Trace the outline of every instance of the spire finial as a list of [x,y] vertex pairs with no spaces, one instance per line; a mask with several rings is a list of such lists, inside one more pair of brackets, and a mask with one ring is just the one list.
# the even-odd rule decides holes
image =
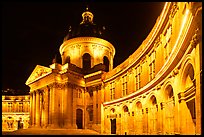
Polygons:
[[88,3],[86,6],[86,10],[88,11],[89,10]]

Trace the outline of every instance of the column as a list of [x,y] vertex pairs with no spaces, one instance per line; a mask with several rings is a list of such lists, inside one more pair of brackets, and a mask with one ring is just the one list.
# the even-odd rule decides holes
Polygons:
[[30,93],[30,123],[29,127],[31,127],[33,124],[32,120],[33,122],[32,118],[33,116],[32,112],[32,109],[33,105],[32,107],[33,103],[33,93]]
[[68,120],[68,124],[69,128],[72,128],[73,116],[73,98],[72,91],[73,93],[72,89],[72,85],[68,85],[68,112],[67,110],[68,114],[67,112]]
[[48,88],[45,92],[44,103],[44,127],[47,128],[48,124],[48,116],[49,118],[48,111],[49,109],[48,108],[49,102],[48,97],[49,93],[49,89]]
[[58,103],[58,97],[59,97],[56,93],[56,89],[55,84],[53,88],[52,91],[53,89],[52,94],[52,127],[54,128],[58,127],[58,112],[59,114],[58,109],[59,111],[58,106],[59,108]]
[[160,129],[162,134],[165,134],[165,115],[164,102],[160,103],[160,109],[161,107],[160,116]]
[[51,127],[52,123],[52,107],[53,103],[52,100],[52,94],[53,90],[52,92],[52,87],[51,87],[48,93],[48,102],[49,100],[48,107],[48,127]]
[[41,92],[39,93],[40,101],[40,117],[39,115],[40,119],[40,125],[42,128],[43,124],[43,109],[42,107],[43,103],[42,105],[43,101],[42,103],[43,99],[42,100],[43,96],[43,92]]
[[67,128],[68,128],[69,121],[68,120],[68,88],[69,87],[65,86],[64,95],[64,127]]
[[142,133],[147,134],[148,134],[148,108],[147,108],[143,111],[145,111],[144,114],[144,121],[143,126],[144,126],[143,130],[144,132]]
[[36,113],[35,115],[36,109],[36,91],[33,91],[33,97],[32,110],[32,123],[33,127],[34,127],[36,123],[35,119],[36,121]]
[[40,98],[39,91],[36,91],[36,127],[40,127]]
[[74,85],[72,89],[72,96],[73,100],[72,104],[73,102],[72,109],[71,108],[72,112],[71,112],[73,117],[72,118],[73,121],[72,122],[73,125],[72,125],[74,129],[77,129],[76,120],[76,100],[77,102],[76,97],[76,93],[75,95],[76,91],[75,93],[76,89],[76,88]]
[[60,101],[60,108],[61,106],[60,115],[60,126],[61,128],[64,127],[64,90],[63,89],[65,88],[62,88],[61,92]]
[[184,101],[185,97],[185,96],[183,92],[181,92],[178,94],[179,98],[179,104],[180,102],[179,107],[180,121],[180,132],[181,134],[185,134],[186,132],[186,119],[185,114],[186,116],[185,111],[185,99]]

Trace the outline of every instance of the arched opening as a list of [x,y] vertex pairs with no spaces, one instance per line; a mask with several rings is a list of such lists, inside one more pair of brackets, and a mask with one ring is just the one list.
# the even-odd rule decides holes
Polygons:
[[109,61],[108,57],[104,56],[103,59],[103,63],[105,66],[105,71],[108,72],[109,70]]
[[82,129],[83,127],[83,111],[81,109],[77,109],[76,112],[76,121],[77,127],[78,129]]
[[[14,118],[12,117],[8,117],[7,122],[7,129],[10,130],[14,130]],[[18,127],[18,129],[19,129],[19,128]]]
[[151,104],[150,105],[150,112],[147,114],[149,114],[148,118],[149,116],[149,121],[150,123],[148,124],[151,124],[147,127],[151,127],[149,129],[150,134],[157,134],[157,109],[158,109],[156,97],[153,95],[152,95],[150,99]]
[[115,111],[115,109],[113,107],[111,110],[111,113],[114,113]]
[[165,90],[166,96],[166,100],[164,109],[165,113],[164,125],[166,130],[165,133],[168,134],[174,134],[174,102],[173,89],[171,85],[168,85]]
[[115,119],[110,119],[111,121],[111,134],[116,134],[116,119],[114,118]]
[[86,53],[82,56],[83,60],[83,69],[86,71],[90,69],[91,67],[91,57],[89,53]]
[[128,112],[128,107],[125,105],[123,108],[124,113],[125,112]]
[[128,107],[126,106],[127,105],[123,106],[123,111],[122,124],[123,134],[127,135],[129,130],[129,115],[130,115]]
[[136,104],[136,111],[135,116],[136,114],[135,121],[135,133],[138,134],[142,134],[143,132],[143,126],[142,111],[142,104],[139,100]]
[[194,70],[192,65],[190,63],[185,70],[183,78],[183,82],[185,86],[185,90],[192,86],[193,86],[194,78]]
[[110,118],[111,124],[111,134],[116,134],[116,117],[115,110],[113,107],[111,110],[111,116],[110,114],[111,120]]
[[183,90],[186,100],[187,110],[183,110],[185,114],[183,117],[184,117],[187,124],[186,125],[186,129],[182,129],[188,131],[189,134],[193,134],[195,133],[196,121],[196,95],[195,97],[196,91],[195,82],[194,73],[194,69],[192,65],[192,64],[189,63],[186,67],[184,73],[182,80],[183,84],[183,86],[184,92]]

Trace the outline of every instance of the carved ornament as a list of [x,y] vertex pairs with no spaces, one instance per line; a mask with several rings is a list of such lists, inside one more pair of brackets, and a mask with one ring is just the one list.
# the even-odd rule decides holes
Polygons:
[[26,85],[31,84],[29,83],[33,82],[38,79],[41,78],[50,73],[52,73],[52,69],[50,68],[38,65],[37,65],[34,70],[31,74],[27,81],[26,80]]

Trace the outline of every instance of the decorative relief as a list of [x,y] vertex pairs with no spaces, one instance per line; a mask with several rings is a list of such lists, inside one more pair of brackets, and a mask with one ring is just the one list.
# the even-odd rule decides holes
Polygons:
[[65,84],[57,83],[55,82],[51,84],[48,86],[51,88],[53,88],[61,89],[65,88]]
[[172,8],[170,12],[171,12],[170,15],[171,18],[175,18],[174,17],[179,8],[178,7],[177,3],[175,2],[174,1]]
[[80,49],[81,47],[80,43],[79,45],[78,43],[76,46],[77,49]]
[[158,85],[157,88],[157,90],[161,89],[161,85]]
[[141,57],[140,63],[144,64],[145,63],[146,55],[145,55]]
[[195,33],[192,38],[190,42],[190,44],[193,46],[191,47],[195,47],[198,42],[198,35],[199,29],[197,29],[196,28]]
[[30,84],[29,83],[34,81],[38,78],[46,75],[47,74],[52,72],[52,70],[53,69],[49,68],[43,66],[37,65],[36,67],[26,82],[26,85]]
[[92,48],[95,49],[96,49],[97,45],[92,45]]
[[171,24],[167,30],[165,37],[166,41],[165,39],[165,44],[168,43],[172,34],[172,27]]
[[161,36],[160,38],[161,35],[158,37],[157,38],[154,42],[154,48],[158,47],[161,43]]
[[173,75],[173,77],[179,73],[179,71],[177,67],[176,69],[174,69],[172,73]]
[[181,100],[185,100],[185,96],[184,92],[179,92],[181,93],[178,93],[179,104],[181,101]]
[[131,69],[128,69],[128,73],[131,74],[133,73],[133,68],[129,68]]

